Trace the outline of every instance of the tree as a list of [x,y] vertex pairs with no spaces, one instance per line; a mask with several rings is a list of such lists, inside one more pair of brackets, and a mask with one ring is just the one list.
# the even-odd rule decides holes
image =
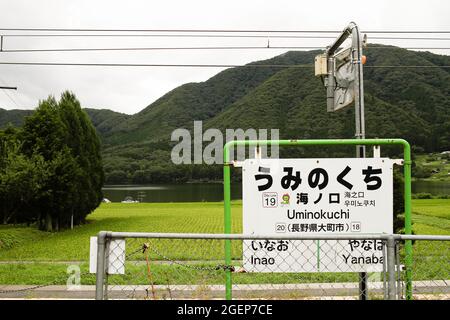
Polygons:
[[113,171],[109,173],[106,177],[106,182],[109,184],[115,184],[126,183],[127,181],[127,175],[125,171],[121,170],[113,170]]
[[73,207],[73,217],[75,222],[79,223],[83,222],[87,214],[93,211],[100,204],[103,197],[101,189],[104,182],[104,176],[101,152],[100,141],[95,129],[86,113],[82,110],[79,102],[76,98],[74,94],[67,91],[63,93],[59,102],[59,110],[61,118],[67,129],[65,144],[70,148],[72,154],[80,168],[80,173],[81,177],[73,182],[78,191],[78,195],[77,207]]
[[30,159],[34,157],[41,157],[44,162],[41,170],[47,173],[40,178],[41,192],[31,200],[35,209],[36,219],[39,223],[40,228],[49,231],[67,227],[73,218],[74,224],[79,224],[85,221],[85,217],[95,209],[101,202],[102,194],[101,190],[104,178],[100,148],[100,142],[93,126],[74,95],[69,92],[64,92],[58,103],[52,96],[41,102],[35,113],[26,119],[19,136],[21,143],[21,153]]
[[41,170],[48,170],[49,174],[44,177],[40,182],[42,190],[40,194],[35,196],[32,200],[32,204],[35,209],[35,217],[40,228],[49,231],[53,230],[53,219],[57,213],[52,212],[55,206],[54,197],[55,189],[52,188],[53,180],[55,176],[52,172],[51,164],[63,148],[66,129],[59,116],[57,103],[54,98],[50,97],[40,103],[34,114],[26,118],[22,130],[18,133],[21,144],[21,152],[29,158],[39,156],[43,158],[45,164]]
[[40,196],[41,190],[41,184],[46,174],[45,164],[42,157],[38,155],[33,155],[30,159],[19,152],[17,144],[6,144],[2,145],[2,150],[8,154],[2,158],[2,165],[0,169],[0,217],[3,224],[12,223],[16,223],[26,221],[30,222],[34,220],[33,211],[30,205],[34,200]]

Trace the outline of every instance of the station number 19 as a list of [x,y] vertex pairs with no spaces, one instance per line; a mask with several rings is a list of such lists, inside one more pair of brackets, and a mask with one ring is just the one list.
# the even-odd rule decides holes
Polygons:
[[262,195],[263,207],[266,208],[276,208],[278,205],[278,194],[276,193],[272,193],[263,193]]

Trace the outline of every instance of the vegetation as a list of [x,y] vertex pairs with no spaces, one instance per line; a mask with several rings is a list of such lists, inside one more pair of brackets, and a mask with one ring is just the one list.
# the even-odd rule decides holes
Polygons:
[[[148,203],[128,204],[113,203],[103,204],[88,217],[87,224],[55,234],[35,230],[25,226],[0,226],[0,261],[21,261],[21,263],[0,264],[0,284],[40,284],[47,283],[59,278],[64,279],[59,283],[65,283],[67,266],[74,263],[79,264],[82,272],[88,271],[89,245],[89,238],[102,230],[121,231],[219,233],[223,231],[223,203]],[[413,200],[413,229],[416,234],[443,234],[450,235],[450,199],[433,199],[431,200]],[[212,242],[207,246],[193,245],[193,241],[179,241],[166,247],[165,252],[170,248],[170,257],[184,260],[193,254],[206,254],[206,259],[222,259],[223,247],[221,242]],[[414,257],[423,257],[445,252],[441,242],[424,242],[416,241],[414,245]],[[250,281],[261,282],[285,283],[293,280],[292,276],[284,274],[269,276],[265,274],[253,278],[237,275],[243,283]],[[242,231],[242,201],[232,201],[232,232],[238,233]],[[175,283],[181,283],[182,273],[177,269],[160,267],[155,274],[161,273],[157,281],[163,281],[168,275]],[[432,270],[434,278],[442,275],[436,271],[443,265],[432,266],[436,269],[430,269],[430,265],[420,264],[420,269],[414,272],[416,279],[428,276],[428,269]],[[132,254],[135,248],[139,248],[140,241],[130,241],[127,245],[127,254]],[[92,284],[96,281],[94,275],[82,275],[82,284]],[[239,258],[240,245],[237,241],[233,243],[234,258]],[[304,281],[318,281],[317,275],[301,275]],[[194,282],[201,274],[189,273],[193,276],[188,280]],[[336,279],[325,273],[319,280]],[[350,274],[341,281],[352,281],[354,276]],[[126,269],[132,271],[136,267],[131,262]],[[138,278],[139,283],[146,283],[144,278]],[[149,253],[152,259],[157,258],[153,253]],[[448,255],[444,255],[442,259],[448,259]],[[166,244],[160,243],[161,249]],[[423,259],[416,258],[416,263]]]
[[[0,250],[0,260],[70,261],[87,261],[89,254],[89,237],[96,235],[100,230],[121,231],[149,232],[212,233],[223,233],[223,203],[217,202],[199,202],[197,203],[147,203],[127,204],[117,203],[101,204],[99,208],[87,218],[87,223],[70,230],[66,230],[57,234],[49,234],[37,231],[28,234],[30,228],[25,225],[15,226],[0,226]],[[429,216],[450,220],[450,199],[434,199],[432,200],[413,200],[413,222],[421,215],[425,225],[432,227],[431,221],[427,220]],[[232,201],[232,233],[242,233],[242,201]],[[435,225],[442,230],[432,230],[432,235],[436,232],[446,232],[450,235],[450,229],[445,229],[446,224]],[[421,234],[420,223],[418,227],[414,222],[413,228],[416,233]],[[179,247],[180,252],[184,251],[183,247]]]
[[52,96],[41,103],[34,113],[25,119],[22,129],[9,128],[0,133],[1,152],[0,157],[0,218],[3,223],[36,223],[40,229],[50,231],[68,227],[72,221],[76,225],[82,223],[86,216],[98,206],[102,198],[101,188],[104,180],[100,149],[100,142],[95,130],[86,114],[82,111],[79,103],[73,94],[65,92],[58,103]]
[[32,115],[33,111],[34,110],[7,110],[0,108],[0,128],[2,127],[6,127],[7,125],[16,126],[21,126],[26,116]]
[[425,154],[414,156],[413,169],[413,177],[420,179],[424,179],[432,181],[446,181],[450,180],[450,153],[433,153],[429,154]]
[[[175,232],[186,233],[190,232],[211,233],[223,233],[223,203],[215,202],[199,202],[197,203],[139,203],[133,204],[111,203],[103,203],[96,209],[94,213],[88,216],[86,224],[76,227],[72,230],[66,230],[57,234],[48,234],[44,232],[33,233],[38,241],[29,241],[28,234],[22,242],[20,234],[26,233],[30,228],[24,225],[20,226],[0,226],[0,236],[8,239],[15,238],[16,244],[12,250],[0,250],[0,260],[46,260],[50,261],[67,260],[87,260],[89,256],[89,238],[96,235],[100,230],[146,232]],[[237,201],[232,204],[233,222],[233,232],[242,233],[241,201]],[[0,243],[4,242],[3,238],[0,238]]]

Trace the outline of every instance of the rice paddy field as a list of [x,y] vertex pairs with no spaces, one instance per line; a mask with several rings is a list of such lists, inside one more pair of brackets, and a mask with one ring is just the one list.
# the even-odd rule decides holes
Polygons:
[[[82,273],[81,284],[95,284],[95,275],[87,274],[89,257],[89,239],[100,231],[168,232],[191,233],[223,233],[223,202],[197,202],[193,203],[143,203],[129,204],[115,203],[103,204],[90,216],[86,224],[75,228],[57,233],[41,232],[32,227],[22,226],[0,226],[0,284],[20,284],[33,285],[50,283],[61,284],[66,283],[68,265],[79,265]],[[194,259],[202,259],[205,266],[214,266],[223,262],[223,242],[210,240],[202,243],[197,240],[186,241],[180,240],[166,240],[153,247],[158,248],[158,252],[149,251],[147,258],[151,261],[161,259],[161,255],[177,261],[188,261]],[[413,203],[413,229],[416,234],[429,234],[450,235],[450,199],[415,199]],[[170,281],[174,283],[201,283],[205,278],[205,272],[191,270],[187,279],[182,271],[183,266],[176,265],[154,264],[153,270],[156,282]],[[124,283],[144,284],[148,282],[145,273],[137,272],[143,268],[139,263],[145,261],[140,251],[142,243],[138,239],[126,246],[128,258],[136,263],[127,263],[127,275],[117,278],[118,283]],[[450,244],[439,242],[423,242],[417,241],[414,245],[414,256],[439,256],[438,261],[450,261]],[[234,283],[288,283],[292,281],[292,274],[252,274],[252,276],[236,274]],[[439,279],[448,275],[448,265],[442,266],[435,262],[431,268],[417,259],[418,277],[426,279],[433,278]],[[233,233],[240,233],[242,229],[242,201],[233,201],[232,206],[233,223],[232,228]],[[303,282],[326,281],[330,274],[316,274],[312,273],[302,276]],[[214,283],[223,283],[223,274],[211,269],[208,273],[208,281]],[[236,240],[233,244],[233,259],[240,259],[242,244]],[[340,281],[356,281],[355,274],[346,273],[340,276]]]

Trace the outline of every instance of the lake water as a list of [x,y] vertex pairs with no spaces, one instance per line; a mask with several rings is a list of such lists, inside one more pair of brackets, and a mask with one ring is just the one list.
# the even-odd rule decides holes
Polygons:
[[[113,202],[119,202],[123,200],[127,197],[131,197],[142,202],[191,202],[214,201],[223,201],[223,185],[220,183],[193,183],[191,184],[174,184],[152,185],[110,185],[103,188],[104,197]],[[450,194],[450,182],[440,182],[416,181],[412,183],[412,193],[430,193],[434,195],[445,194]],[[231,197],[233,200],[242,199],[242,187],[241,183],[233,183],[231,189]]]
[[[143,202],[188,202],[223,201],[223,184],[219,183],[191,183],[187,184],[172,184],[150,185],[129,185],[105,186],[103,189],[104,197],[113,202],[119,202],[130,196],[134,199]],[[232,187],[231,197],[233,200],[242,198],[242,189],[240,184],[233,184]]]
[[450,193],[450,182],[438,181],[415,181],[413,182],[412,183],[412,193],[429,193],[433,195],[449,195]]

